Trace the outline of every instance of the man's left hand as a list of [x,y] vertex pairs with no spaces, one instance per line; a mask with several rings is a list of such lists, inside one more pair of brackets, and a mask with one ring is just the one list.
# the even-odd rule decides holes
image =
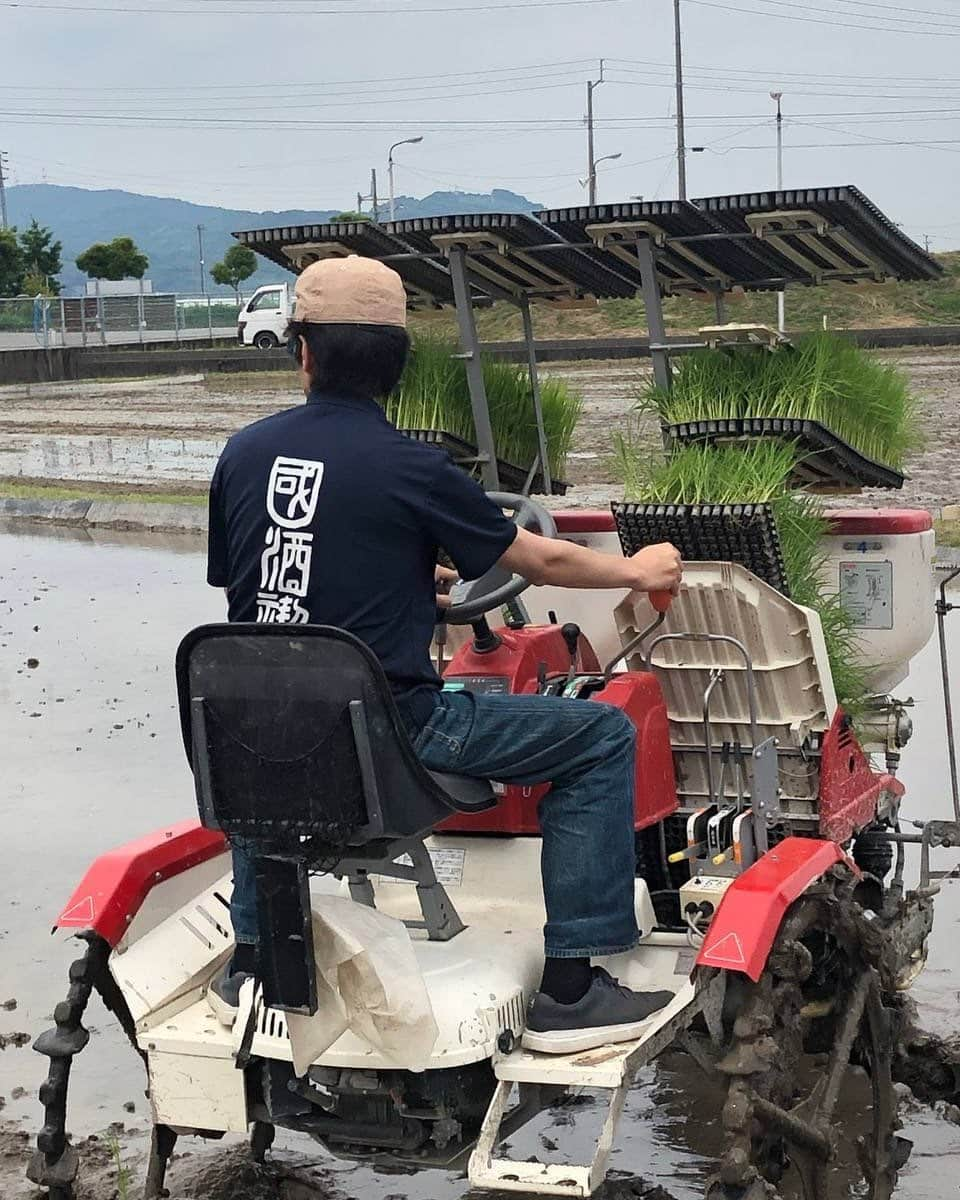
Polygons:
[[458,571],[439,565],[435,568],[436,596],[436,602],[439,609],[448,609],[451,605],[451,599],[448,593],[450,588],[459,578]]

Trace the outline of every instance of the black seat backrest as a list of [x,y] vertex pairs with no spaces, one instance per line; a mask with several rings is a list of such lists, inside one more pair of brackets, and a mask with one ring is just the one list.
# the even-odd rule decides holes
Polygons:
[[376,658],[362,642],[342,630],[324,626],[233,623],[199,627],[185,637],[177,653],[177,676],[183,741],[193,769],[201,820],[208,826],[257,843],[257,852],[333,865],[348,846],[423,835],[456,809],[475,811],[493,802],[459,803],[453,800],[420,764],[399,719],[389,685]]

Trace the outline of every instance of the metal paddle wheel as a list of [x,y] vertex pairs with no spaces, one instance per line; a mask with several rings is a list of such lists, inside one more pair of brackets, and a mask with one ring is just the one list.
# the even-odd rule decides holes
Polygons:
[[[730,1040],[715,1069],[729,1081],[721,1120],[729,1142],[707,1191],[707,1200],[776,1200],[787,1194],[809,1200],[828,1200],[842,1150],[846,1149],[846,1168],[856,1178],[856,1194],[867,1200],[889,1200],[912,1145],[900,1136],[893,1072],[895,1018],[887,1003],[883,972],[858,935],[869,914],[857,899],[858,880],[847,868],[837,866],[790,908],[759,981],[737,988]],[[867,1125],[853,1146],[844,1144],[850,1112],[854,1104],[844,1104],[846,1091],[861,1091],[864,1078],[868,1083]]]

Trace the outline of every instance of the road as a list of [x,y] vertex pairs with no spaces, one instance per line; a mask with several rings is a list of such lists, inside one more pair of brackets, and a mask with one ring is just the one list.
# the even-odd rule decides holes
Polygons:
[[[194,329],[152,329],[144,331],[142,337],[143,344],[204,341],[210,337],[210,330],[206,327]],[[0,331],[0,351],[12,350],[36,349],[43,344],[32,331],[22,333],[18,332]],[[51,331],[49,346],[55,348],[63,345],[96,347],[104,344],[96,333],[88,332],[85,343],[81,333],[67,333],[65,342],[59,331]],[[139,345],[142,341],[137,331],[112,331],[107,334],[106,345]],[[232,338],[236,336],[236,324],[228,326],[213,326],[212,333],[214,338]]]

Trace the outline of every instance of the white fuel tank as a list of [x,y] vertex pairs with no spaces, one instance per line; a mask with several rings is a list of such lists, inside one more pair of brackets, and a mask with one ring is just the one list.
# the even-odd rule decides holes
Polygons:
[[871,689],[878,694],[888,693],[907,677],[910,660],[928,643],[935,625],[934,533],[931,515],[925,510],[885,509],[849,509],[828,512],[832,532],[824,541],[826,582],[829,588],[836,591],[855,621]]

